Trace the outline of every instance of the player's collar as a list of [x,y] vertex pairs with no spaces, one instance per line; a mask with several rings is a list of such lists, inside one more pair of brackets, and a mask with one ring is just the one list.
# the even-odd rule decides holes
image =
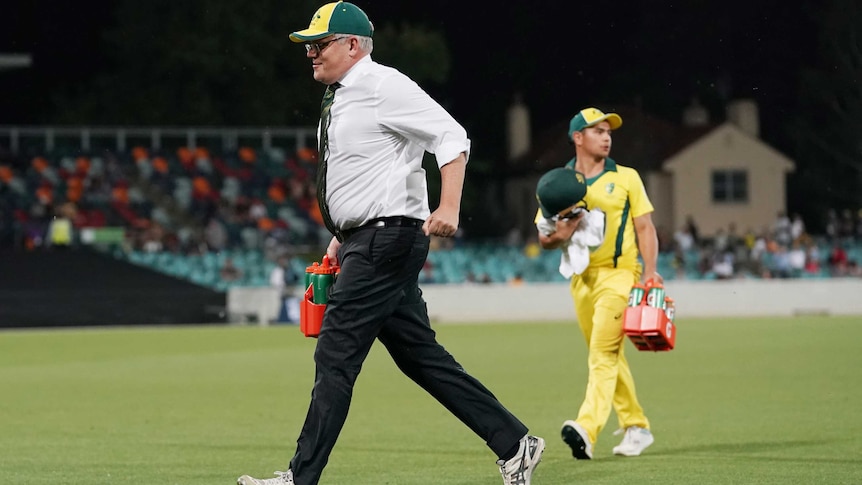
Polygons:
[[[605,157],[605,163],[603,171],[594,177],[586,179],[587,185],[591,185],[594,181],[601,177],[604,173],[609,172],[618,172],[617,163],[613,159],[609,157]],[[566,168],[574,169],[577,161],[576,157],[574,157],[566,164]]]

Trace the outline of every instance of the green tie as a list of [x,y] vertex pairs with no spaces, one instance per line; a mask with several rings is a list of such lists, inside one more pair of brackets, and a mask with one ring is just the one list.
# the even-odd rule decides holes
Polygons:
[[326,200],[326,179],[328,151],[328,130],[331,120],[330,112],[334,99],[335,91],[342,85],[335,83],[327,86],[321,105],[321,131],[319,143],[319,163],[317,177],[317,194],[318,202],[322,217],[325,225],[330,232],[337,235],[338,231],[331,218]]

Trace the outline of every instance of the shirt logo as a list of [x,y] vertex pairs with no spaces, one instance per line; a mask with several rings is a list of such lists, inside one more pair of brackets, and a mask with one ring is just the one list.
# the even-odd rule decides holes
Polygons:
[[615,183],[611,182],[612,183],[608,183],[605,187],[605,189],[608,194],[612,194],[615,188]]

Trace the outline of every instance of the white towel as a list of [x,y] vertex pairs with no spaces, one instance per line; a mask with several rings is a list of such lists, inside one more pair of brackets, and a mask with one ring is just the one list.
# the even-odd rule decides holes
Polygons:
[[[569,241],[560,248],[562,252],[559,269],[560,274],[569,279],[575,274],[581,274],[589,264],[590,253],[599,247],[604,240],[605,214],[598,208],[591,210],[584,215]],[[537,228],[545,234],[553,233],[555,229],[554,220],[542,218],[537,224]]]
[[581,220],[570,241],[563,246],[559,270],[561,275],[568,279],[575,274],[581,274],[589,264],[590,253],[599,247],[604,240],[605,224],[605,214],[598,208],[588,211]]

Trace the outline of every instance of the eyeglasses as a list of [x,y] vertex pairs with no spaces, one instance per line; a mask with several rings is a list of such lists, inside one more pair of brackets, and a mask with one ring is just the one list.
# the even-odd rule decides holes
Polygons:
[[318,56],[332,43],[339,40],[348,38],[348,36],[343,36],[330,39],[329,41],[323,42],[306,43],[305,46],[308,54],[313,52],[315,57]]

